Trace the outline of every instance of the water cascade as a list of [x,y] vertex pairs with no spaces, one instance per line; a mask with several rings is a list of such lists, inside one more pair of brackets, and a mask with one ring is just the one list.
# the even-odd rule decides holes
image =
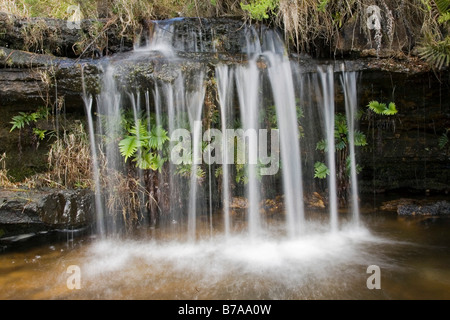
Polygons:
[[348,138],[350,166],[351,194],[351,207],[353,214],[353,221],[357,226],[360,221],[359,203],[358,199],[359,195],[358,188],[356,163],[355,144],[355,136],[357,116],[357,89],[356,85],[357,81],[357,74],[354,72],[346,72],[343,66],[343,72],[341,76],[342,85],[344,89],[346,118],[348,127]]
[[272,50],[263,55],[269,62],[268,73],[273,93],[277,116],[278,126],[280,133],[280,154],[283,165],[282,171],[283,189],[285,198],[286,212],[286,226],[289,237],[293,237],[301,233],[304,226],[304,213],[302,175],[300,146],[299,141],[299,131],[297,121],[297,110],[292,73],[289,60],[283,55],[274,54]]
[[[85,101],[89,123],[95,175],[101,172],[97,150],[101,150],[108,172],[105,184],[97,175],[95,180],[102,197],[98,197],[99,233],[116,232],[117,227],[101,228],[108,213],[123,217],[122,223],[126,225],[130,214],[123,201],[112,201],[105,198],[123,199],[118,180],[111,179],[114,171],[126,177],[134,170],[136,183],[133,192],[133,204],[141,209],[131,216],[138,224],[154,226],[164,222],[185,233],[189,242],[198,240],[198,222],[208,220],[210,237],[218,228],[227,238],[243,231],[254,240],[272,230],[264,206],[265,197],[282,196],[284,220],[283,232],[290,240],[303,235],[307,228],[304,187],[317,184],[310,181],[311,163],[317,154],[312,137],[323,134],[327,141],[328,190],[330,229],[334,232],[339,231],[334,137],[335,105],[335,75],[340,75],[349,127],[353,221],[358,222],[359,216],[353,133],[355,129],[356,95],[356,75],[343,69],[336,71],[333,65],[317,66],[315,72],[305,72],[296,62],[289,59],[280,36],[275,31],[245,27],[240,30],[241,49],[228,52],[219,41],[208,39],[217,35],[215,30],[197,32],[189,29],[179,36],[176,26],[183,23],[181,19],[153,23],[152,32],[145,44],[136,47],[135,52],[106,66],[102,89],[96,100],[98,119],[95,134],[93,123],[92,99],[86,96]],[[136,152],[134,160],[126,163],[120,154],[117,142],[124,133],[123,122],[127,112],[132,114],[127,129]],[[236,196],[245,199],[245,228],[240,227],[243,221],[231,206]],[[169,151],[165,152],[149,135],[155,134],[158,140],[161,127],[167,131]],[[142,154],[142,148],[149,148],[154,143],[151,156]],[[208,65],[211,54],[215,55],[214,67]]]
[[327,163],[329,170],[328,180],[329,196],[330,225],[331,231],[336,232],[338,229],[338,206],[336,178],[337,173],[336,166],[335,139],[335,112],[334,89],[334,71],[332,66],[327,66],[326,70],[319,69],[320,82],[322,87],[323,111],[325,121],[325,128],[327,147]]
[[[232,117],[230,103],[233,73],[227,66],[221,65],[216,68],[216,73],[221,121],[221,131],[226,133],[226,130],[230,124],[230,120]],[[222,199],[230,199],[230,194],[229,161],[228,156],[229,152],[228,147],[228,143],[224,143],[222,138],[223,152],[223,160],[222,169],[223,173],[222,178]],[[229,237],[231,228],[230,223],[230,208],[229,201],[223,201],[224,231],[226,237]]]

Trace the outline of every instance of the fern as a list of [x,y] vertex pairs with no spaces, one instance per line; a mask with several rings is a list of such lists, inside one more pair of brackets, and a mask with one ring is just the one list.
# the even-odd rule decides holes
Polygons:
[[215,171],[215,177],[217,178],[221,176],[222,174],[223,176],[223,166],[218,167]]
[[337,141],[335,145],[336,150],[341,150],[345,149],[345,148],[347,145],[346,140],[342,140],[344,139]]
[[366,146],[367,144],[366,135],[363,133],[359,131],[355,131],[354,134],[354,145],[357,146]]
[[394,102],[390,102],[388,106],[384,103],[381,103],[377,101],[370,101],[368,105],[367,106],[370,110],[377,114],[382,115],[386,115],[391,116],[389,115],[394,115],[398,112],[396,108],[396,106]]
[[19,114],[15,116],[12,117],[12,121],[10,123],[13,125],[9,132],[11,132],[16,129],[22,130],[25,126],[30,124],[31,120],[29,115],[23,112],[19,112]]
[[119,144],[119,150],[122,156],[125,157],[125,162],[129,159],[127,158],[133,157],[137,151],[140,146],[141,148],[141,141],[138,140],[136,136],[128,136],[120,141]]
[[[18,115],[12,117],[12,121],[9,123],[12,124],[10,131],[11,132],[17,129],[19,130],[19,132],[27,126],[30,128],[34,136],[35,136],[40,140],[44,139],[47,132],[48,131],[34,127],[38,120],[43,118],[47,118],[49,112],[47,107],[40,107],[36,111],[31,113],[19,112]],[[36,147],[37,149],[37,144]]]
[[386,115],[394,115],[398,112],[397,111],[395,103],[391,102],[392,103],[389,103],[388,107],[384,110],[383,114]]
[[238,164],[235,166],[236,170],[236,175],[235,179],[236,183],[243,183],[244,185],[248,183],[248,177],[247,172],[244,165],[242,164]]
[[317,142],[316,146],[316,150],[318,150],[326,152],[328,151],[328,144],[327,140],[323,139],[318,142]]
[[447,36],[444,40],[438,41],[431,39],[425,40],[427,41],[418,48],[420,57],[424,59],[431,64],[437,69],[442,69],[450,65],[450,36]]
[[161,157],[158,153],[157,155],[153,157],[153,160],[151,168],[152,170],[156,170],[160,172],[162,171],[162,168],[164,164],[166,161],[166,159]]
[[440,149],[444,149],[444,148],[447,144],[449,141],[449,139],[447,135],[447,132],[443,133],[439,138],[438,141],[438,145]]
[[370,101],[368,105],[368,107],[369,109],[377,114],[383,114],[384,110],[387,108],[385,104],[381,103],[380,103],[377,101]]
[[[348,176],[350,176],[351,170],[351,160],[352,159],[348,158],[346,160],[346,171]],[[356,170],[356,174],[359,174],[362,170],[363,168],[358,164],[356,164],[355,167]]]
[[444,14],[448,12],[449,9],[450,11],[450,0],[435,0],[436,6],[441,14]]
[[[176,169],[176,174],[177,174],[183,177],[190,178],[192,174],[192,166],[190,165],[178,165]],[[204,178],[206,174],[205,172],[201,167],[197,166],[196,174],[196,178],[201,180],[202,179]]]
[[148,142],[148,146],[152,149],[162,150],[163,146],[165,142],[170,140],[170,139],[167,134],[167,131],[162,128],[161,126],[157,126],[152,129],[149,136]]
[[141,169],[146,170],[150,169],[155,170],[154,167],[155,167],[154,162],[154,154],[150,152],[146,152],[142,153],[138,154],[139,155],[132,160],[136,162],[136,166]]
[[147,139],[149,134],[148,133],[146,126],[145,122],[144,124],[140,119],[138,119],[136,124],[129,129],[129,133],[141,139]]
[[45,137],[47,130],[42,130],[37,128],[33,128],[33,132],[39,140],[43,140]]
[[438,19],[438,23],[443,24],[450,22],[450,12],[445,12],[447,13],[441,14],[441,15]]
[[314,177],[317,178],[322,179],[326,178],[329,174],[330,172],[328,167],[323,163],[318,161],[319,162],[316,162],[314,166],[315,172]]

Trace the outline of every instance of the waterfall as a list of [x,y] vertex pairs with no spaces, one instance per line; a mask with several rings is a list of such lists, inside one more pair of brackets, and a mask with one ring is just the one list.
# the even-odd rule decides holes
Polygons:
[[357,118],[357,93],[356,80],[357,76],[356,72],[346,72],[343,66],[342,71],[341,80],[344,91],[346,116],[348,128],[348,132],[350,165],[351,191],[351,207],[353,215],[353,222],[358,226],[360,217],[358,197],[359,194],[358,189],[355,147],[355,137],[354,137]]
[[299,141],[299,133],[297,120],[297,108],[295,98],[293,79],[289,60],[284,56],[273,54],[273,52],[265,52],[264,57],[269,61],[268,73],[273,93],[277,116],[278,127],[280,131],[281,159],[283,166],[282,171],[283,189],[285,197],[286,213],[286,226],[289,236],[293,237],[301,233],[304,226],[304,213],[302,175],[302,165]]
[[187,104],[190,122],[190,127],[192,131],[192,163],[190,177],[189,204],[188,223],[188,236],[190,240],[195,240],[196,232],[196,223],[198,207],[197,201],[198,195],[197,191],[198,187],[198,165],[202,163],[202,112],[205,93],[205,88],[203,85],[203,74],[200,74],[197,85],[197,90],[189,94],[187,98]]
[[84,77],[83,67],[81,68],[82,74],[83,93],[82,97],[87,117],[88,129],[91,150],[92,164],[92,168],[95,192],[94,196],[96,217],[96,222],[97,234],[101,237],[105,237],[105,228],[104,221],[105,211],[103,205],[101,196],[102,192],[100,181],[99,163],[98,159],[97,150],[97,144],[95,140],[95,136],[94,123],[92,117],[92,109],[93,99],[91,95],[87,94],[85,86]]
[[[221,121],[221,131],[224,132],[227,130],[232,116],[230,108],[230,103],[232,99],[232,84],[233,72],[225,65],[221,65],[216,68],[216,73],[218,93]],[[228,157],[229,152],[228,147],[228,141],[222,139],[222,153],[223,157],[222,170],[222,201],[224,221],[224,232],[227,239],[230,235],[231,226],[230,207],[230,199],[231,194],[230,185],[230,172],[229,168],[230,160]]]
[[237,162],[246,163],[247,165],[248,182],[246,187],[246,191],[248,202],[247,216],[249,233],[251,237],[255,237],[258,233],[261,227],[259,208],[259,195],[260,185],[257,176],[257,144],[258,116],[260,99],[259,94],[260,85],[259,78],[259,71],[256,64],[256,60],[249,60],[248,66],[239,66],[236,71],[236,83],[237,87],[242,125],[244,131],[243,142],[246,147],[245,154],[237,154],[238,159]]
[[[127,223],[128,208],[120,203],[104,199],[125,196],[119,191],[113,172],[125,177],[131,176],[137,181],[136,194],[139,214],[131,216],[139,226],[154,226],[164,223],[185,234],[189,242],[197,241],[203,229],[198,225],[208,220],[209,238],[215,234],[215,221],[222,221],[224,235],[227,240],[242,230],[251,239],[259,239],[272,232],[265,202],[268,196],[279,200],[283,233],[290,240],[307,234],[307,212],[304,198],[320,184],[313,177],[312,163],[317,162],[316,139],[321,135],[327,142],[326,163],[329,170],[328,181],[328,207],[331,232],[338,232],[338,199],[335,142],[335,69],[331,64],[317,66],[316,72],[306,71],[288,56],[281,37],[274,31],[252,27],[241,28],[241,60],[220,59],[210,64],[208,54],[224,50],[220,43],[208,44],[209,39],[219,31],[188,27],[181,36],[177,31],[183,19],[155,23],[146,45],[135,48],[135,52],[123,60],[112,61],[105,69],[101,91],[95,100],[85,92],[83,97],[87,112],[94,167],[99,234],[114,233],[121,229],[120,223]],[[132,115],[137,141],[145,140],[137,128],[143,125],[146,129],[145,135],[160,127],[168,132],[167,149],[156,150],[159,158],[167,161],[157,170],[138,168],[136,159],[130,159],[125,163],[117,145],[124,133],[123,118],[126,111]],[[359,223],[358,195],[354,138],[357,102],[356,74],[341,69],[341,84],[343,91],[348,130],[353,222]],[[244,198],[246,203],[241,212],[231,207],[234,198]],[[98,151],[105,157],[106,172],[100,169]],[[93,117],[96,112],[98,116],[96,128]],[[139,154],[143,141],[136,144]],[[198,54],[193,57],[186,57],[188,52]],[[181,158],[175,162],[173,156]]]
[[335,233],[338,229],[338,206],[336,178],[337,173],[336,166],[335,137],[335,112],[334,89],[334,73],[333,66],[329,65],[325,70],[319,68],[319,73],[322,92],[323,104],[323,110],[325,122],[325,127],[324,129],[326,134],[327,148],[327,163],[329,170],[328,182],[329,192],[330,229]]

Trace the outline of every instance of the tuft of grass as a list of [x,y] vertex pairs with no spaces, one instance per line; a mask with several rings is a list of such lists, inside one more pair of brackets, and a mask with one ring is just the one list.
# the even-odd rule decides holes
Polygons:
[[43,177],[44,183],[53,186],[58,186],[66,188],[93,188],[91,160],[91,156],[89,142],[89,138],[84,128],[83,124],[80,122],[72,126],[69,130],[65,130],[62,135],[58,136],[50,148],[48,155],[49,172]]
[[0,187],[5,188],[12,188],[16,187],[16,184],[10,181],[8,174],[8,170],[6,168],[6,153],[3,153],[0,157]]
[[125,227],[128,231],[137,225],[140,221],[144,219],[144,214],[149,206],[150,202],[157,203],[148,190],[133,175],[124,175],[123,173],[113,170],[106,170],[104,168],[102,175],[104,181],[100,182],[105,186],[111,186],[106,195],[106,205],[109,213],[114,219],[121,218],[125,225]]
[[0,11],[14,15],[23,18],[31,18],[36,17],[49,18],[62,19],[66,20],[70,17],[71,13],[68,9],[70,5],[80,6],[81,10],[86,13],[86,17],[93,18],[97,17],[97,8],[96,1],[82,0],[0,0]]

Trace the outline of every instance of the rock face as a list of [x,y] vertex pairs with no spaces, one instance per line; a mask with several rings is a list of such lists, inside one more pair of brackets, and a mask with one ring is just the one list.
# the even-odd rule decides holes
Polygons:
[[[11,104],[27,104],[30,102],[42,105],[47,94],[54,98],[55,94],[80,101],[80,94],[82,91],[82,79],[84,79],[86,90],[90,93],[94,93],[98,92],[102,70],[101,64],[95,60],[80,60],[56,57],[52,55],[42,54],[37,54],[0,47],[0,99],[2,100],[1,107],[7,106]],[[70,103],[70,99],[66,99]]]
[[[394,101],[399,112],[396,116],[388,118],[361,118],[359,130],[366,134],[370,146],[358,150],[358,160],[364,169],[359,176],[360,191],[365,193],[382,192],[393,190],[438,191],[448,191],[450,178],[450,149],[439,149],[438,139],[450,126],[450,75],[448,71],[437,73],[430,71],[426,64],[416,58],[403,55],[389,55],[379,58],[368,57],[356,60],[331,61],[337,71],[344,62],[347,70],[358,72],[359,109],[365,110],[368,102],[372,100],[388,103]],[[150,53],[144,52],[141,59],[123,62],[129,52],[123,52],[98,59],[77,59],[41,54],[34,54],[11,49],[11,42],[0,42],[9,48],[0,48],[0,111],[3,115],[0,128],[0,139],[8,142],[0,146],[0,154],[6,151],[11,159],[15,154],[9,154],[18,144],[11,139],[9,120],[19,111],[35,111],[37,106],[43,105],[42,94],[48,91],[51,101],[64,96],[66,112],[76,112],[77,117],[84,119],[84,107],[81,99],[82,73],[88,93],[97,94],[101,87],[101,77],[109,62],[115,63],[118,74],[128,75],[117,80],[125,86],[136,85],[152,87],[152,81],[172,82],[180,69],[195,72],[200,66],[206,69],[204,73],[213,77],[215,66],[219,63],[245,63],[242,22],[238,20],[214,19],[180,19],[175,26],[177,36],[171,39],[180,51],[179,55],[186,59],[168,65],[166,58],[156,56],[149,62]],[[314,59],[293,55],[292,60],[300,64],[302,72],[314,72],[318,69]],[[360,33],[360,40],[351,48],[342,43],[342,51],[362,50],[359,57],[363,56],[363,50],[373,50]],[[336,106],[338,113],[344,110],[343,93],[336,89]],[[149,30],[164,27],[164,22],[157,24],[148,20],[145,28]],[[403,47],[400,42],[393,48],[398,50],[409,49],[412,43],[408,42]],[[323,199],[310,199],[315,207],[323,207]],[[59,208],[67,203],[55,196],[54,205]],[[51,84],[45,83],[42,78],[42,72],[50,74]],[[26,21],[16,21],[17,28]],[[67,44],[71,42],[68,35]]]
[[427,215],[428,216],[433,215],[431,216],[442,215],[450,215],[450,203],[446,201],[441,201],[426,205],[419,205],[409,204],[398,206],[397,213],[402,216]]
[[400,216],[443,216],[441,215],[450,216],[450,202],[443,200],[434,201],[430,200],[421,200],[411,199],[401,198],[403,199],[394,200],[383,203],[380,209],[385,211],[389,211],[396,212]]
[[[69,28],[66,20],[43,18],[35,18],[21,19],[5,13],[0,12],[0,30],[2,30],[0,37],[0,46],[16,50],[24,50],[37,53],[47,53],[55,56],[77,58],[81,52],[76,51],[77,44],[82,43],[89,34],[92,29],[99,25],[105,26],[109,22],[105,19],[101,19],[97,21],[91,20],[83,20],[80,24],[80,29],[74,28]],[[118,37],[120,30],[117,25],[111,24],[103,36],[105,41],[96,41],[96,45],[102,43],[101,47],[92,45],[86,48],[85,52],[86,56],[109,54],[125,51],[130,51],[133,47],[133,40],[126,37]]]
[[0,209],[0,224],[1,236],[5,237],[10,235],[19,233],[45,231],[59,229],[76,229],[90,226],[94,220],[94,200],[92,192],[85,190],[67,190],[45,191],[25,191],[4,191],[0,192],[0,198],[2,202]]
[[394,190],[424,192],[428,190],[432,192],[448,192],[450,177],[450,155],[448,146],[441,149],[439,145],[439,138],[450,126],[450,72],[439,73],[427,73],[410,74],[402,72],[380,72],[370,71],[360,73],[359,96],[360,108],[365,109],[368,102],[372,100],[388,103],[395,102],[399,113],[391,117],[378,116],[370,119],[364,116],[360,122],[360,130],[366,134],[370,147],[360,148],[358,157],[364,168],[359,177],[360,181],[360,191],[365,192],[382,192]]

